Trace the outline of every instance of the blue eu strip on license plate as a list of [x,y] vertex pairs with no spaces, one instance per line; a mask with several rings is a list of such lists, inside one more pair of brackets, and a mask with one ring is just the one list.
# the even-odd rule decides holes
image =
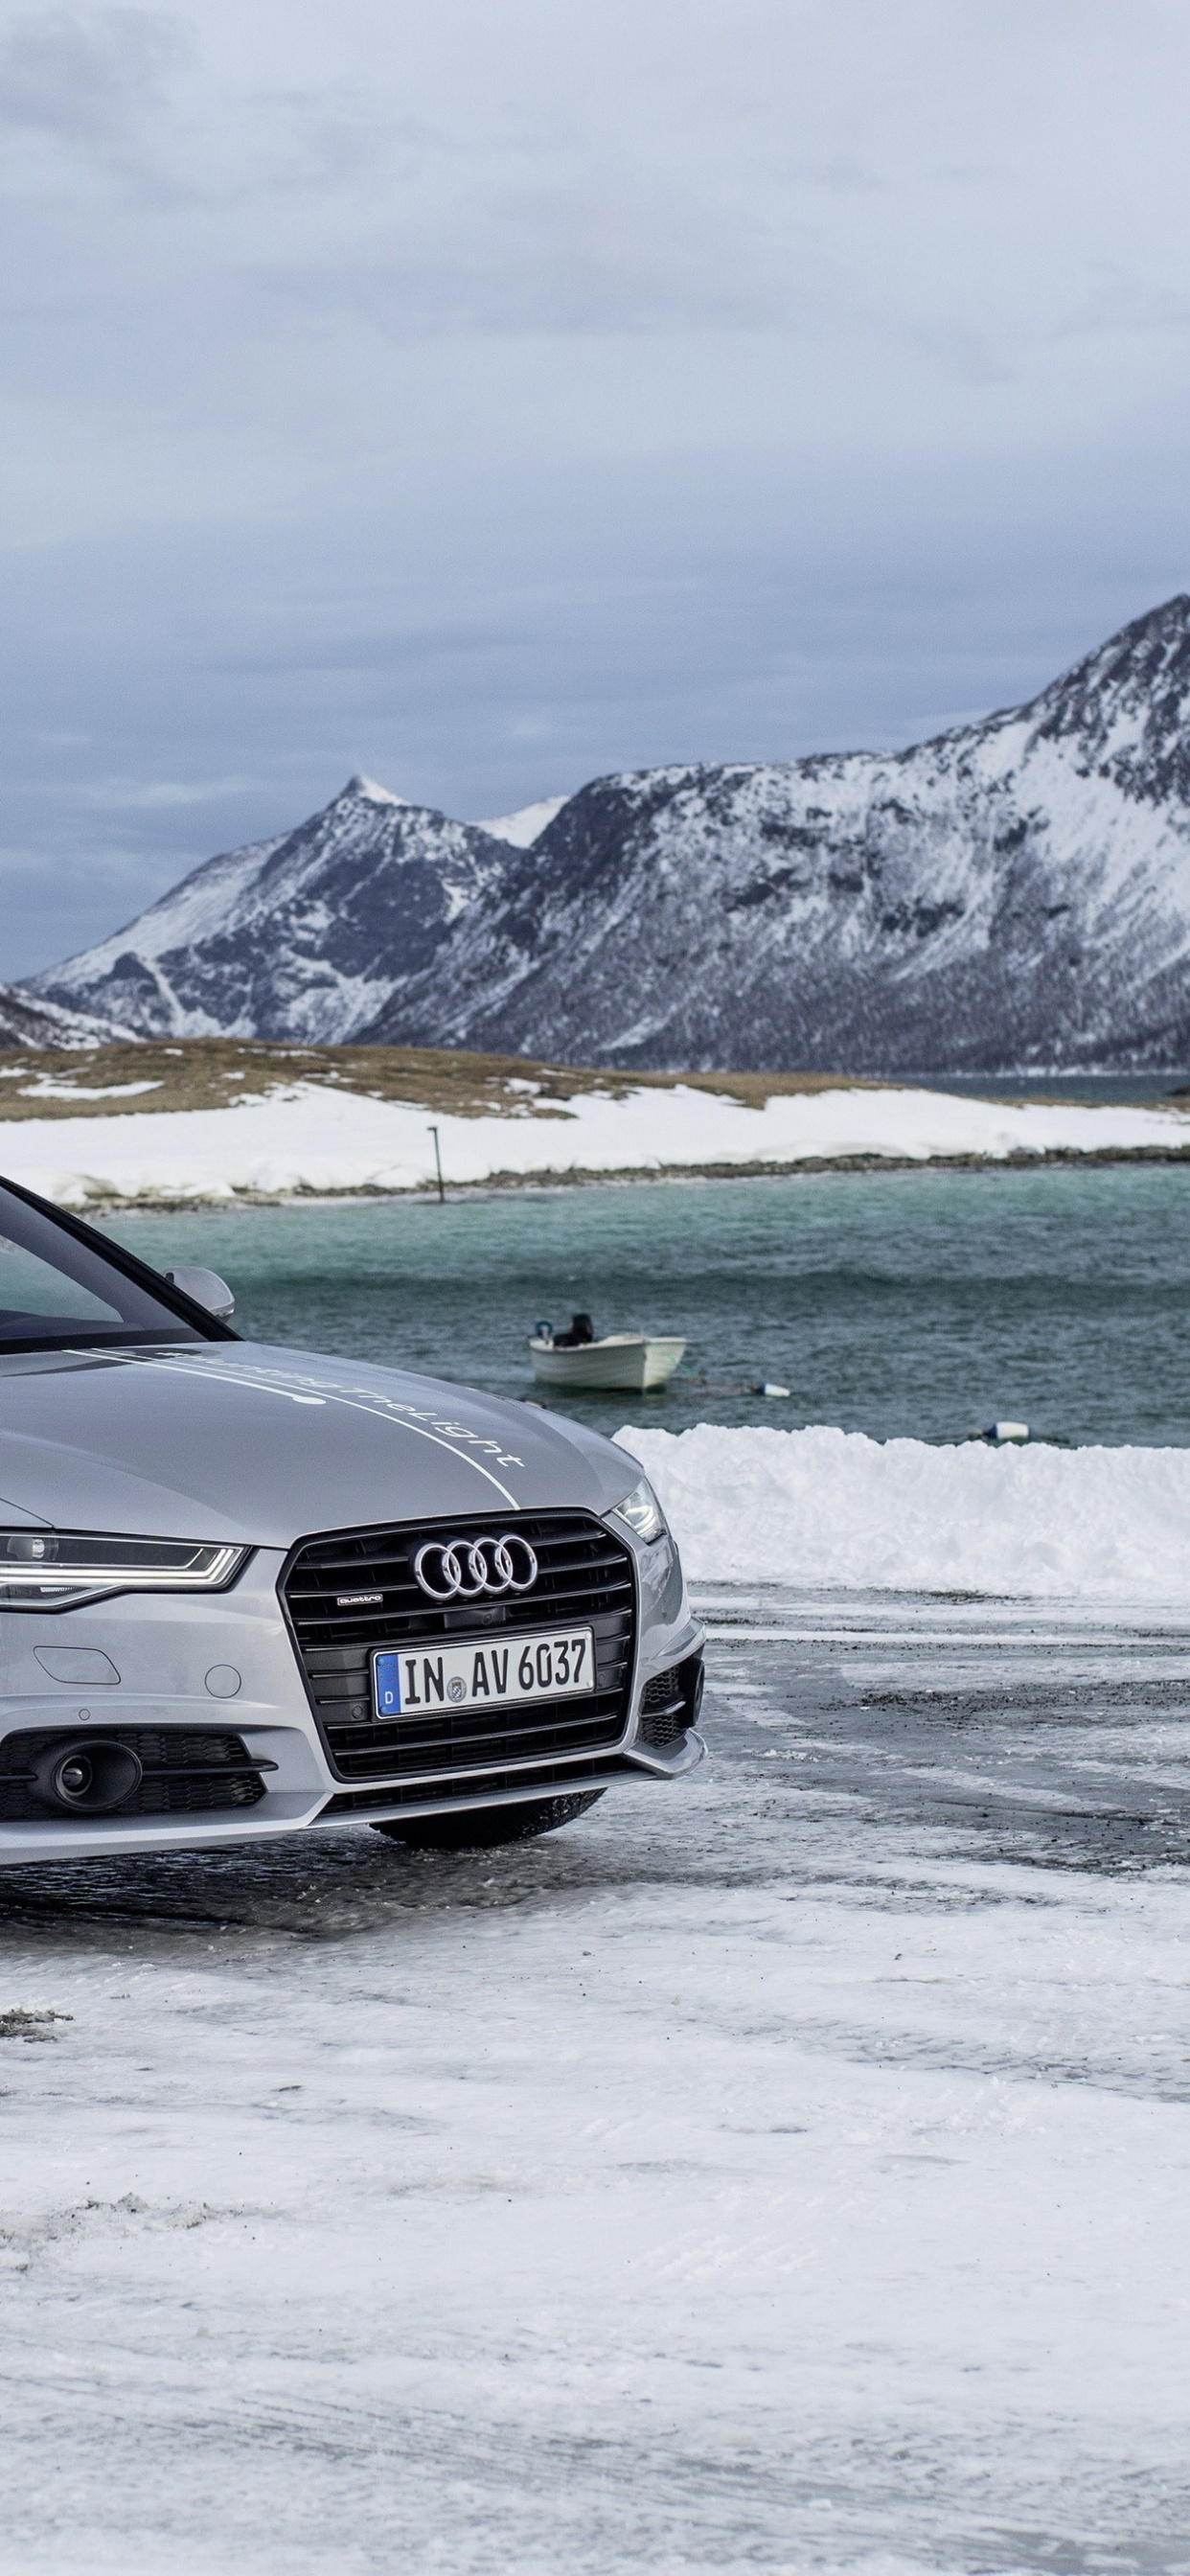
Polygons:
[[375,1674],[376,1702],[379,1715],[387,1716],[401,1713],[400,1658],[396,1652],[380,1652],[375,1657]]

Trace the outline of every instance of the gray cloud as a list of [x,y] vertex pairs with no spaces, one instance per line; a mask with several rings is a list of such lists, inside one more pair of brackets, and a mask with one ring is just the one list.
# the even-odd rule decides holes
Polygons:
[[95,935],[207,850],[293,821],[358,767],[465,813],[498,812],[602,768],[671,757],[787,754],[824,742],[903,739],[951,712],[1018,696],[1100,632],[1190,579],[1185,475],[1188,18],[1175,0],[847,0],[457,0],[393,10],[390,0],[186,0],[185,10],[0,5],[0,288],[6,346],[0,539],[11,606],[1,692],[6,973]]
[[117,6],[85,13],[63,9],[31,12],[11,20],[0,43],[0,123],[49,135],[69,145],[106,148],[140,134],[160,98],[167,77],[185,65],[189,51],[180,22],[160,11]]
[[214,779],[183,781],[108,779],[72,784],[64,791],[71,801],[94,811],[127,814],[139,812],[155,813],[224,802],[229,798],[250,792],[260,783],[244,775]]

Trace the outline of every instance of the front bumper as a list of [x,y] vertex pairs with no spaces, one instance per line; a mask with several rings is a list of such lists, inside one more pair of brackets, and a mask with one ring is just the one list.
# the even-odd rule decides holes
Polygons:
[[633,1541],[638,1597],[637,1650],[626,1721],[620,1740],[593,1756],[454,1768],[448,1778],[346,1787],[328,1757],[278,1595],[286,1559],[279,1550],[258,1549],[231,1592],[205,1599],[128,1593],[71,1612],[0,1612],[0,1763],[29,1774],[25,1744],[135,1741],[139,1745],[220,1738],[230,1767],[243,1768],[228,1739],[237,1738],[260,1781],[248,1806],[199,1812],[74,1814],[49,1808],[33,1815],[27,1794],[8,1801],[27,1812],[0,1816],[0,1866],[172,1848],[226,1847],[356,1817],[374,1821],[472,1809],[610,1786],[629,1778],[680,1778],[702,1759],[703,1745],[692,1724],[663,1744],[649,1741],[649,1684],[700,1657],[702,1639],[676,1571],[663,1586],[661,1560]]

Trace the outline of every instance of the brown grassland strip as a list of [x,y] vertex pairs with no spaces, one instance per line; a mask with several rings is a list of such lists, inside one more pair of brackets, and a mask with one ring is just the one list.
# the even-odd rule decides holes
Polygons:
[[[303,1047],[221,1038],[120,1042],[83,1050],[13,1049],[0,1054],[0,1121],[226,1108],[245,1098],[282,1094],[298,1084],[314,1084],[469,1118],[497,1114],[549,1118],[579,1094],[595,1092],[619,1099],[638,1089],[668,1089],[682,1084],[759,1107],[772,1095],[886,1087],[840,1075],[749,1072],[658,1073],[554,1065],[534,1060],[455,1050],[352,1045]],[[134,1093],[120,1090],[131,1084],[154,1086]]]

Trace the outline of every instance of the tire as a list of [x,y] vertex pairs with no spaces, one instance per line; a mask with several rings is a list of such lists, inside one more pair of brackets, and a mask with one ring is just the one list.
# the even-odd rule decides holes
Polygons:
[[460,1852],[519,1842],[544,1835],[568,1824],[592,1807],[605,1792],[597,1790],[588,1793],[557,1796],[539,1801],[509,1804],[459,1814],[412,1819],[406,1823],[396,1818],[377,1823],[372,1829],[388,1838],[402,1841],[414,1848]]

